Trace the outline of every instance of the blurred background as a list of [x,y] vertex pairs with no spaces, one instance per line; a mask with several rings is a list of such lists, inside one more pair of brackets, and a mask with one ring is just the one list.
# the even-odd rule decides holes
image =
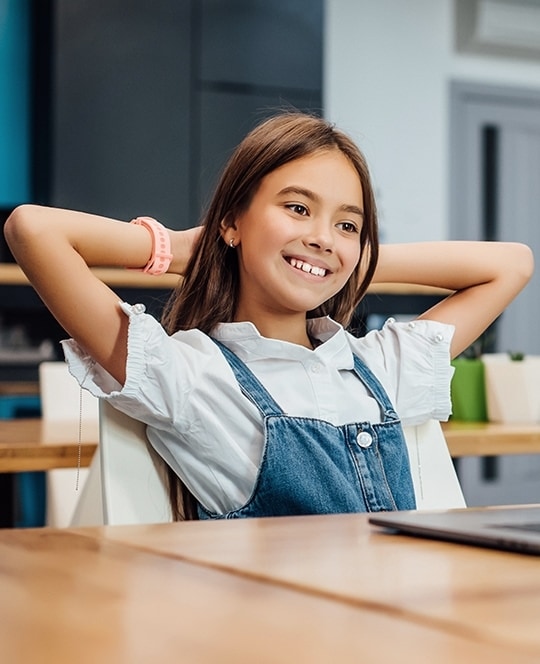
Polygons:
[[[149,215],[176,229],[197,224],[219,171],[235,145],[261,119],[286,106],[324,115],[350,134],[367,156],[375,184],[383,242],[449,239],[517,240],[528,243],[540,256],[540,0],[152,0],[0,0],[0,225],[15,205],[26,202],[69,207],[128,220],[136,215]],[[0,348],[41,344],[60,335],[36,297],[0,285]],[[538,275],[499,320],[491,349],[540,355],[540,279]],[[471,471],[469,502],[494,500],[489,492],[502,472],[492,465]],[[511,461],[522,463],[507,486],[539,485],[539,468],[523,457]],[[480,498],[474,496],[479,471],[489,485]],[[13,260],[1,238],[0,263]],[[467,464],[460,471],[466,484]]]

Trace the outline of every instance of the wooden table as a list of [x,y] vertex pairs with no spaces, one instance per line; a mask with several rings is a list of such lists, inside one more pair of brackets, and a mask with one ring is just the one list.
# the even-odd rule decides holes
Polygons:
[[14,515],[17,510],[14,473],[29,471],[44,471],[59,468],[77,468],[80,453],[80,467],[89,466],[97,446],[99,435],[97,422],[83,421],[81,431],[81,444],[79,448],[79,421],[47,422],[39,418],[0,420],[0,528],[13,526],[16,522]]
[[39,395],[39,381],[0,381],[0,396],[32,396]]
[[[535,655],[540,662],[540,631],[537,626],[540,613],[540,559],[536,557],[392,535],[369,526],[366,514],[210,522],[102,529],[106,539],[174,558],[289,588],[321,598],[363,608],[372,612],[461,637],[472,642]],[[396,658],[399,651],[388,634]]]
[[[77,466],[79,450],[79,421],[47,422],[39,418],[22,419],[2,420],[0,424],[0,473],[44,470],[73,467]],[[98,423],[83,421],[81,431],[81,468],[89,465],[97,446],[98,436]]]
[[499,456],[519,454],[535,454],[540,453],[540,424],[503,424],[495,423],[450,421],[441,425],[452,457],[456,458],[464,456]]
[[252,664],[349,662],[471,664],[533,663],[539,661],[540,567],[536,558],[385,535],[368,527],[366,514],[113,527],[99,529],[0,531],[0,661],[11,662],[145,663]]

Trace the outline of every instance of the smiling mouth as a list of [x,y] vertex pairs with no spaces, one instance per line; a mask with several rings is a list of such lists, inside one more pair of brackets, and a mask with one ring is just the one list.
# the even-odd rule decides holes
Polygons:
[[320,277],[325,277],[327,273],[326,269],[320,267],[314,266],[304,261],[294,258],[286,258],[287,262],[293,267],[304,272]]

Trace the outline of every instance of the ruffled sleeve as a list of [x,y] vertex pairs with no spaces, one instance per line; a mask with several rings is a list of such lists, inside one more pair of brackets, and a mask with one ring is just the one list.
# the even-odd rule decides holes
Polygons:
[[381,330],[373,331],[354,342],[355,350],[374,372],[385,388],[404,425],[416,425],[431,419],[446,421],[451,414],[450,384],[454,370],[450,362],[450,346],[454,331],[454,326],[427,320],[419,320],[403,323],[389,319]]
[[[214,343],[205,335],[196,330],[169,336],[158,321],[153,316],[146,314],[144,304],[129,305],[123,302],[118,304],[129,318],[126,378],[124,385],[120,385],[105,369],[98,364],[72,339],[61,342],[70,371],[80,384],[95,396],[113,402],[115,407],[133,417],[153,426],[169,429],[175,425],[180,432],[191,424],[185,410],[186,402],[199,373],[220,354]],[[182,344],[176,337],[182,334]]]

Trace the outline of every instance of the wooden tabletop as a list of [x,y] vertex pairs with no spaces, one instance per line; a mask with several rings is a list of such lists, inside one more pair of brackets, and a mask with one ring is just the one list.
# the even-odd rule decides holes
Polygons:
[[16,380],[12,381],[6,381],[2,380],[0,383],[0,396],[12,396],[10,395],[19,396],[23,395],[25,396],[30,395],[34,396],[39,394],[39,381],[20,381]]
[[10,662],[144,663],[251,664],[358,662],[425,664],[537,663],[540,652],[536,634],[540,597],[538,561],[519,556],[391,537],[370,530],[365,515],[169,524],[155,526],[68,530],[0,530],[0,660]]
[[450,421],[441,425],[452,457],[473,456],[491,456],[522,454],[535,454],[540,453],[540,424],[517,424]]
[[[540,613],[540,559],[536,557],[418,539],[388,534],[369,525],[365,514],[321,516],[170,524],[140,527],[104,528],[102,532],[107,541],[121,542],[145,551],[235,574],[332,601],[337,601],[385,616],[457,636],[475,643],[534,655],[540,659],[540,631],[537,626]],[[400,649],[395,645],[394,655]]]
[[[0,472],[13,472],[43,470],[58,468],[76,467],[78,462],[79,448],[79,421],[47,422],[39,418],[22,419],[4,420],[0,421]],[[83,420],[81,430],[80,463],[82,468],[89,465],[97,446],[98,436],[98,422]]]

